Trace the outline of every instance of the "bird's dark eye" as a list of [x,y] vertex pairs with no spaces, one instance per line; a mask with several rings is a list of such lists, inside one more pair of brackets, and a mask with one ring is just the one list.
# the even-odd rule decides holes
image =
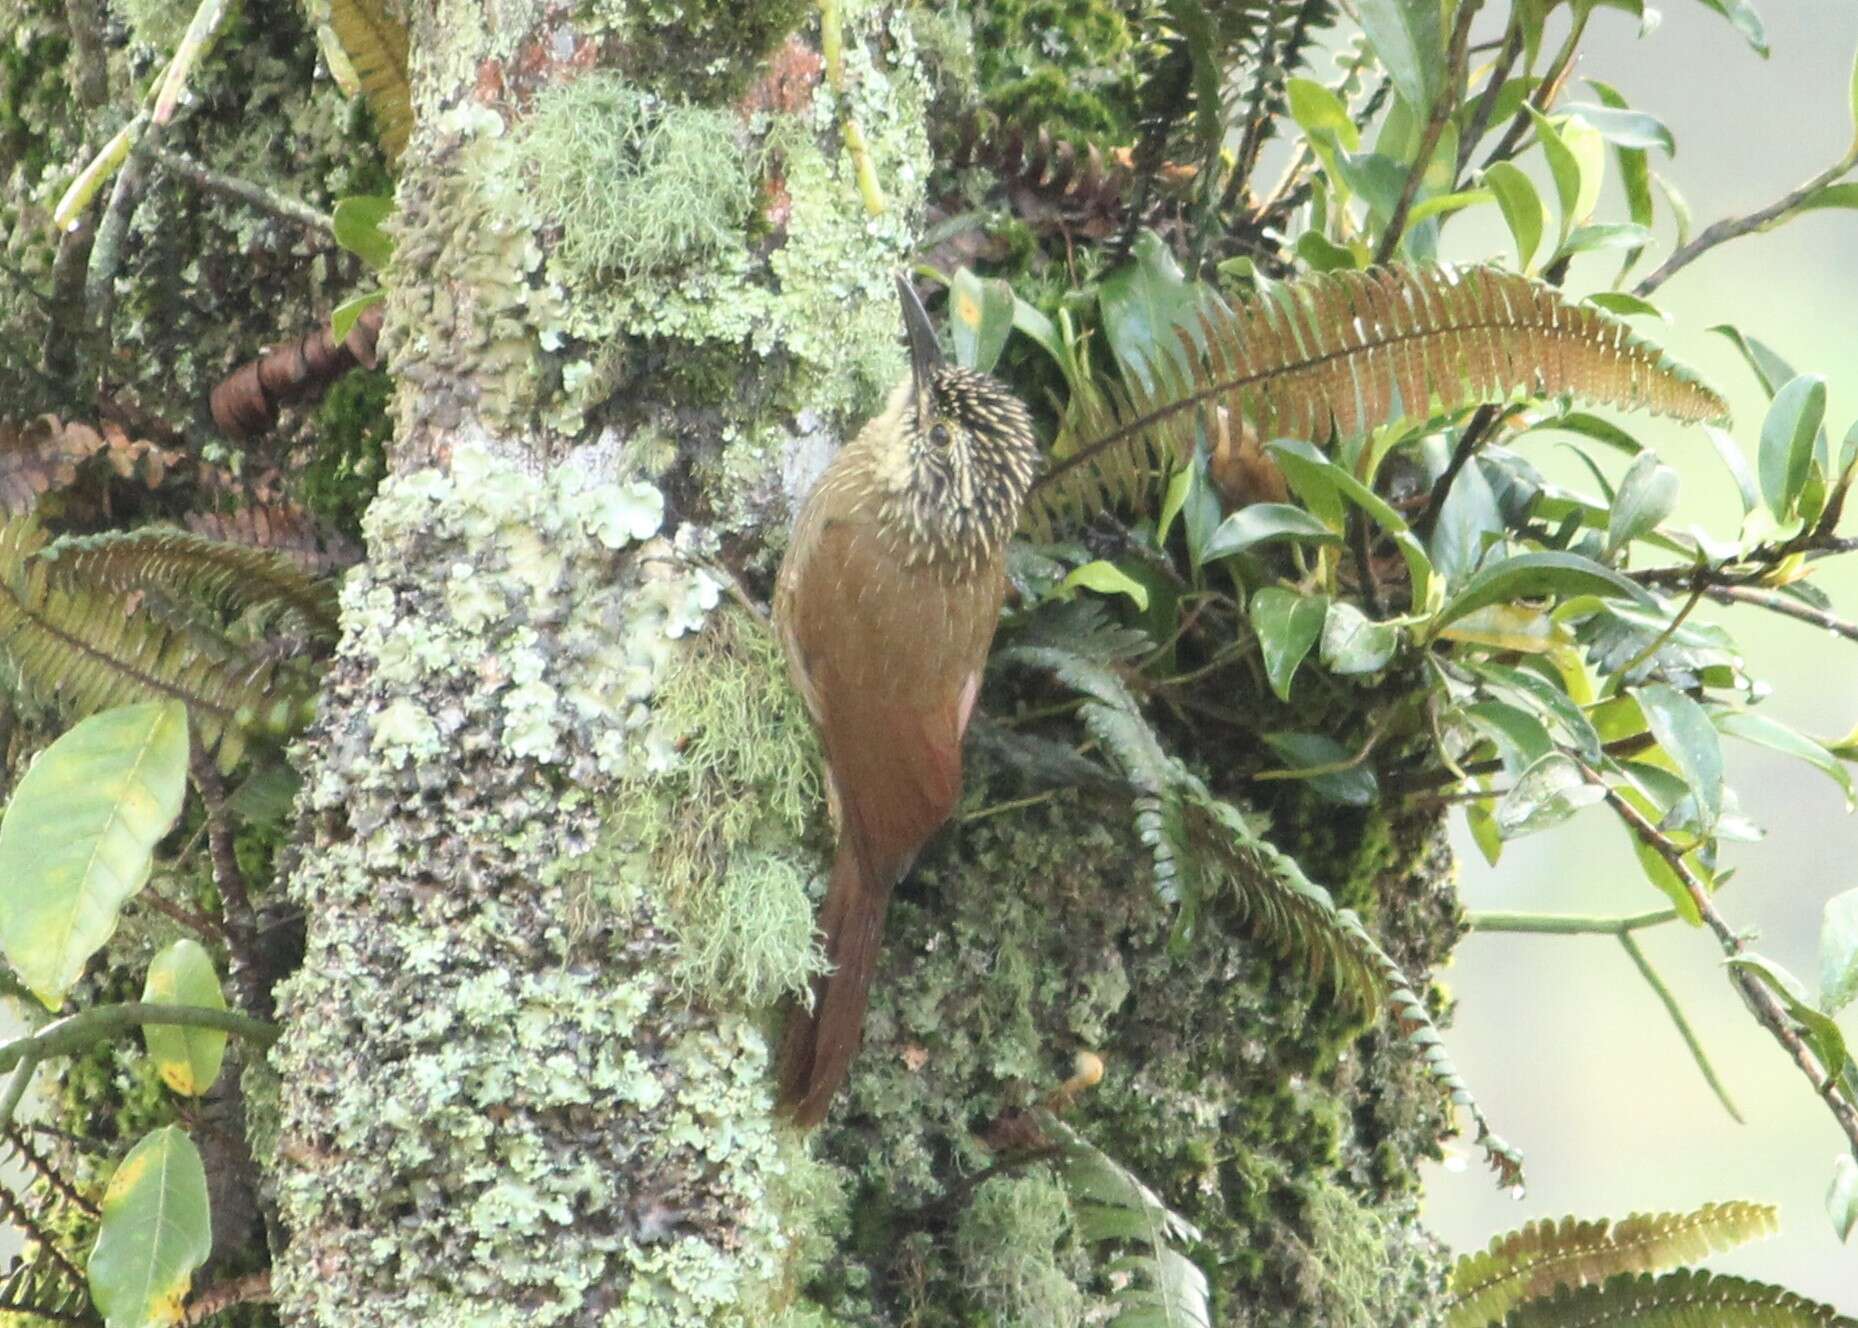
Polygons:
[[929,438],[932,444],[938,447],[946,446],[950,440],[950,434],[948,429],[945,425],[937,424],[929,431]]

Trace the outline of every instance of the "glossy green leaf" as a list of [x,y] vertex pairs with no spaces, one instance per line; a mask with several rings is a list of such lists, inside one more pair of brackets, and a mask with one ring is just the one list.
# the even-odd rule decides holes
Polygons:
[[211,1254],[211,1226],[206,1176],[200,1155],[182,1128],[170,1125],[147,1134],[118,1165],[102,1200],[97,1242],[88,1261],[87,1274],[91,1295],[108,1328],[154,1328],[179,1322],[193,1274]]
[[1439,4],[1434,0],[1361,0],[1358,11],[1364,34],[1392,80],[1396,93],[1418,117],[1426,117],[1440,93],[1446,65]]
[[1757,12],[1749,0],[1700,0],[1706,7],[1724,16],[1743,37],[1750,47],[1765,58],[1769,55],[1764,26]]
[[1668,318],[1657,306],[1627,291],[1601,291],[1587,296],[1585,301],[1618,316],[1647,316],[1659,318],[1662,322]]
[[1799,213],[1817,210],[1858,208],[1858,182],[1847,182],[1824,186],[1807,195],[1793,210]]
[[1845,891],[1829,900],[1824,907],[1819,942],[1820,977],[1819,1006],[1827,1015],[1836,1015],[1858,997],[1858,889]]
[[1263,543],[1287,540],[1300,540],[1339,544],[1342,538],[1308,511],[1290,504],[1256,503],[1240,509],[1224,519],[1203,551],[1203,559],[1209,562],[1243,551]]
[[1844,763],[1830,753],[1822,744],[1779,721],[1756,711],[1722,709],[1713,712],[1712,718],[1719,732],[1801,760],[1821,771],[1839,785],[1845,797],[1847,810],[1858,810],[1858,789]]
[[1559,824],[1604,798],[1605,790],[1588,781],[1577,763],[1563,752],[1549,752],[1528,768],[1499,802],[1494,812],[1494,821],[1500,836],[1506,840],[1537,832]]
[[[1323,769],[1322,773],[1309,775],[1306,781],[1312,790],[1329,801],[1350,806],[1369,806],[1377,796],[1378,782],[1372,770],[1364,763],[1351,763],[1354,755],[1333,739],[1324,735],[1309,733],[1265,733],[1261,738],[1291,770]],[[1343,769],[1324,769],[1334,766],[1347,766]]]
[[1321,272],[1356,269],[1360,266],[1355,252],[1330,240],[1318,230],[1308,230],[1298,237],[1295,247],[1296,254],[1312,271]]
[[1492,201],[1494,196],[1491,191],[1484,189],[1473,189],[1435,195],[1415,205],[1409,212],[1409,223],[1416,225],[1436,216]]
[[1439,510],[1427,551],[1436,570],[1448,585],[1457,585],[1469,576],[1485,554],[1488,547],[1503,536],[1505,525],[1503,514],[1481,463],[1474,461],[1463,468],[1455,478]]
[[1762,426],[1758,457],[1758,472],[1763,499],[1776,520],[1785,522],[1795,515],[1810,475],[1816,439],[1823,421],[1826,401],[1826,381],[1821,375],[1805,374],[1790,379],[1776,393]]
[[1724,336],[1732,342],[1756,375],[1770,401],[1781,386],[1796,376],[1788,362],[1764,343],[1730,324],[1713,325],[1708,330]]
[[[144,1040],[150,1055],[167,1087],[187,1097],[204,1094],[219,1075],[228,1035],[216,1029],[150,1024],[143,1027]],[[164,949],[150,963],[143,995],[144,1002],[221,1009],[227,1006],[212,960],[202,945],[190,938],[182,938]]]
[[1654,453],[1647,451],[1640,454],[1621,481],[1613,504],[1607,538],[1607,551],[1610,555],[1634,540],[1656,529],[1676,507],[1679,490],[1679,477],[1677,471],[1662,463]]
[[1494,867],[1499,864],[1504,841],[1495,821],[1493,800],[1475,800],[1464,803],[1466,827],[1470,831],[1473,841],[1488,864]]
[[1267,587],[1255,592],[1250,605],[1251,624],[1259,640],[1268,679],[1275,694],[1282,700],[1289,701],[1292,681],[1298,667],[1320,636],[1327,616],[1328,600],[1322,596],[1302,596],[1278,587]]
[[1575,227],[1563,240],[1559,251],[1563,255],[1617,249],[1639,249],[1649,244],[1653,237],[1648,228],[1632,223],[1593,223]]
[[1634,458],[1647,450],[1639,440],[1617,424],[1586,412],[1571,411],[1547,418],[1532,426],[1530,431],[1555,430],[1570,432],[1603,444]]
[[950,287],[949,312],[952,339],[957,361],[963,367],[989,373],[997,362],[1013,329],[1016,297],[1009,283],[997,278],[981,279],[966,266],[956,272]]
[[1506,767],[1518,773],[1527,769],[1554,749],[1554,743],[1545,726],[1535,717],[1519,707],[1495,700],[1485,700],[1465,708],[1461,714],[1470,725],[1494,743]]
[[339,199],[333,210],[334,235],[338,244],[361,258],[372,270],[379,271],[386,267],[393,253],[394,242],[383,228],[383,223],[393,210],[393,198],[382,195],[359,195]]
[[1495,195],[1517,250],[1519,271],[1527,272],[1540,244],[1545,222],[1545,212],[1532,180],[1520,168],[1509,162],[1496,162],[1483,172],[1483,182]]
[[1728,471],[1735,486],[1744,518],[1761,502],[1758,485],[1739,444],[1731,435],[1713,425],[1703,425],[1704,430],[1718,456]]
[[1144,611],[1148,608],[1149,598],[1147,587],[1124,572],[1113,563],[1105,560],[1096,560],[1077,567],[1061,582],[1060,593],[1081,588],[1109,595],[1122,595],[1132,600],[1138,609]]
[[1151,363],[1159,356],[1181,356],[1185,353],[1176,334],[1176,328],[1199,334],[1199,309],[1208,292],[1198,284],[1187,280],[1166,244],[1151,231],[1144,231],[1132,246],[1131,259],[1102,281],[1098,295],[1106,337],[1120,364],[1146,381],[1152,381]]
[[1834,1158],[1833,1171],[1825,1201],[1828,1216],[1841,1243],[1847,1242],[1854,1227],[1858,1225],[1858,1162],[1850,1153],[1842,1153]]
[[[1430,559],[1402,516],[1378,494],[1314,446],[1302,440],[1280,439],[1268,445],[1286,475],[1321,475],[1331,487],[1363,510],[1393,541],[1407,564],[1414,612],[1429,612],[1435,607],[1439,592]],[[1322,516],[1329,517],[1305,494],[1306,502]],[[1332,522],[1332,528],[1339,528],[1339,523]]]
[[1670,757],[1697,800],[1704,825],[1713,825],[1722,813],[1724,774],[1720,740],[1707,712],[1692,698],[1665,683],[1652,683],[1632,690],[1661,749]]
[[1653,611],[1658,603],[1644,588],[1616,572],[1582,555],[1560,552],[1534,552],[1514,556],[1481,569],[1441,610],[1436,621],[1440,626],[1490,604],[1549,595],[1567,597],[1584,594],[1630,599]]
[[1622,107],[1571,104],[1562,109],[1579,118],[1598,132],[1604,140],[1615,145],[1638,149],[1659,148],[1668,154],[1675,153],[1675,144],[1669,128],[1655,115]]
[[1307,78],[1291,78],[1284,84],[1291,116],[1307,136],[1330,135],[1344,149],[1351,152],[1358,151],[1361,145],[1359,131],[1342,100],[1326,86]]
[[1390,661],[1399,644],[1398,628],[1373,621],[1351,604],[1338,601],[1330,604],[1323,628],[1320,650],[1321,660],[1331,672],[1340,675],[1356,675],[1377,672]]
[[1788,1013],[1797,1023],[1804,1038],[1822,1064],[1835,1076],[1844,1077],[1849,1055],[1842,1030],[1834,1020],[1810,1002],[1801,983],[1781,965],[1760,955],[1746,953],[1729,958],[1726,963],[1753,972],[1780,998]]
[[362,314],[369,308],[385,299],[386,291],[374,288],[339,304],[331,314],[331,337],[338,344],[345,341]]
[[57,1009],[89,959],[113,934],[122,905],[142,888],[150,873],[154,846],[169,830],[181,809],[188,754],[187,713],[180,702],[168,701],[112,709],[86,718],[40,753],[21,779],[0,824],[0,947],[23,982],[50,1008]]

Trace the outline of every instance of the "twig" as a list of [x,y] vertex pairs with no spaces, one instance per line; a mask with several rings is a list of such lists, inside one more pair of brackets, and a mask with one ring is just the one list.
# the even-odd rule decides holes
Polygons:
[[[1591,11],[1591,6],[1577,9],[1569,33],[1528,103],[1539,113],[1545,113],[1557,98],[1571,70],[1586,23]],[[1500,141],[1483,162],[1484,169],[1501,160],[1507,160],[1514,155],[1520,142],[1533,121],[1526,108],[1518,111]]]
[[1658,997],[1703,1076],[1729,1115],[1739,1124],[1746,1124],[1745,1120],[1716,1071],[1698,1037],[1673,994],[1653,967],[1634,938],[1629,933],[1621,932],[1618,937],[1619,942],[1644,979]]
[[[1823,1100],[1853,1147],[1858,1150],[1858,1110],[1841,1089],[1836,1075],[1841,1067],[1824,1067],[1796,1030],[1792,1018],[1758,976],[1740,967],[1733,967],[1729,975],[1757,1019],[1791,1057]],[[1685,861],[1683,853],[1634,806],[1593,769],[1581,763],[1585,778],[1602,789],[1608,803],[1643,843],[1659,855],[1680,882],[1702,920],[1710,928],[1726,957],[1735,958],[1745,954],[1745,945],[1717,911],[1709,893]]]
[[276,193],[256,183],[216,171],[180,153],[157,147],[152,152],[155,161],[168,171],[202,189],[221,194],[317,233],[320,237],[334,239],[333,218],[302,202]]
[[1672,253],[1663,264],[1639,283],[1634,293],[1642,298],[1648,296],[1678,271],[1712,248],[1743,235],[1765,231],[1790,220],[1793,213],[1809,196],[1850,172],[1858,163],[1858,145],[1853,150],[1818,175],[1767,206],[1744,216],[1719,220]]
[[1713,565],[1678,564],[1625,572],[1626,577],[1644,586],[1694,586],[1699,579],[1709,588],[1747,585],[1760,581],[1774,568],[1796,554],[1803,554],[1810,560],[1858,551],[1858,538],[1833,536],[1829,533],[1816,530],[1781,542],[1761,545],[1729,561]]
[[1574,935],[1581,934],[1624,935],[1636,930],[1659,925],[1676,919],[1678,915],[1675,908],[1665,908],[1632,915],[1599,915],[1525,912],[1519,911],[1480,911],[1467,914],[1467,923],[1472,930],[1481,932]]
[[167,898],[151,887],[136,896],[137,900],[199,937],[217,942],[224,940],[224,933],[214,921],[205,915]]
[[1474,153],[1477,144],[1488,130],[1498,96],[1522,50],[1522,26],[1519,15],[1513,15],[1502,42],[1501,49],[1493,63],[1487,85],[1478,102],[1460,143],[1454,174],[1455,181],[1462,176]]
[[4,1098],[0,1098],[0,1130],[11,1126],[19,1105],[43,1056],[39,1052],[29,1055],[22,1055],[13,1069],[13,1074],[8,1083]]
[[275,1042],[282,1032],[278,1025],[233,1011],[194,1006],[141,1002],[94,1006],[48,1024],[35,1033],[0,1046],[0,1073],[54,1056],[68,1055],[124,1030],[149,1025],[210,1028],[226,1032],[265,1047]]
[[1430,164],[1446,122],[1458,101],[1459,85],[1463,78],[1470,25],[1483,0],[1460,0],[1457,19],[1451,34],[1444,77],[1420,140],[1418,151],[1405,179],[1401,193],[1373,258],[1377,265],[1389,262],[1396,253],[1421,182]]
[[191,777],[203,803],[213,880],[220,897],[221,918],[231,961],[229,972],[242,1008],[267,1014],[261,1007],[266,995],[260,990],[262,976],[256,941],[256,921],[245,876],[239,865],[227,812],[225,787],[212,758],[204,749],[196,747],[191,755]]
[[1858,642],[1858,625],[1829,613],[1787,598],[1779,593],[1745,586],[1707,586],[1704,591],[1710,598],[1725,604],[1747,604],[1802,621]]
[[97,330],[107,351],[114,304],[114,280],[122,261],[130,223],[141,196],[149,164],[162,127],[151,118],[137,136],[117,176],[91,248],[84,286],[84,302],[89,325]]
[[1700,601],[1706,588],[1702,583],[1694,584],[1689,596],[1679,611],[1656,637],[1634,655],[1625,665],[1614,672],[1608,689],[1609,695],[1617,695],[1628,677],[1645,662],[1654,658],[1658,652],[1673,638]]
[[188,1304],[180,1322],[186,1328],[200,1324],[222,1312],[240,1305],[269,1302],[273,1300],[270,1270],[264,1270],[215,1284],[201,1291]]
[[1413,523],[1415,537],[1423,544],[1428,542],[1455,478],[1474,455],[1483,438],[1499,418],[1499,407],[1487,404],[1477,408],[1462,432],[1446,468],[1434,485],[1424,508]]

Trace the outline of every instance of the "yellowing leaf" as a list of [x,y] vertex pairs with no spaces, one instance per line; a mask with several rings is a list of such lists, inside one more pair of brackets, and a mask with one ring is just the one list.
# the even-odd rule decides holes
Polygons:
[[[228,1035],[216,1029],[149,1024],[143,1027],[146,1046],[164,1082],[177,1093],[194,1097],[207,1091],[219,1074]],[[163,950],[150,964],[143,997],[146,1002],[226,1009],[224,996],[210,956],[198,942],[184,938]]]
[[170,1126],[146,1134],[119,1167],[103,1198],[97,1241],[86,1268],[91,1295],[108,1328],[142,1328],[178,1322],[193,1274],[211,1253],[211,1228],[205,1171],[198,1151],[180,1127]]

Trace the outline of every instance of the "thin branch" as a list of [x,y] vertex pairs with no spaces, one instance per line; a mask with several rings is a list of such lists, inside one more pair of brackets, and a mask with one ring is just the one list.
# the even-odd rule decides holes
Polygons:
[[256,183],[214,170],[178,152],[157,147],[153,151],[153,159],[166,170],[200,188],[238,201],[314,232],[321,238],[334,239],[332,217],[300,201],[283,196]]
[[189,1302],[180,1321],[184,1328],[191,1328],[229,1309],[245,1304],[268,1303],[274,1299],[269,1269],[215,1284],[201,1291]]
[[42,1054],[35,1053],[28,1055],[23,1054],[13,1069],[13,1074],[8,1083],[4,1097],[0,1099],[0,1129],[10,1127],[21,1101],[42,1058]]
[[1549,914],[1518,911],[1477,911],[1466,915],[1471,930],[1485,932],[1570,935],[1589,934],[1621,936],[1640,929],[1657,926],[1676,919],[1678,915],[1675,908],[1665,908],[1632,915]]
[[1500,407],[1486,404],[1478,407],[1464,428],[1446,468],[1434,484],[1425,506],[1413,524],[1415,537],[1423,544],[1428,542],[1453,482],[1471,458],[1500,415]]
[[206,831],[214,883],[220,897],[221,917],[231,962],[230,973],[241,1007],[258,1012],[264,995],[259,989],[261,975],[256,938],[256,921],[245,876],[237,860],[230,819],[226,810],[226,789],[212,757],[202,748],[196,747],[191,755],[191,777],[204,805]]
[[1710,598],[1725,604],[1747,604],[1810,624],[1854,641],[1858,641],[1858,625],[1829,613],[1772,591],[1742,586],[1709,586],[1704,591]]
[[1654,658],[1658,652],[1673,638],[1701,600],[1706,588],[1701,583],[1694,585],[1684,604],[1662,631],[1632,657],[1625,665],[1614,672],[1609,689],[1609,695],[1617,695],[1628,677],[1645,662]]
[[1858,165],[1858,145],[1853,150],[1818,175],[1765,207],[1743,216],[1719,220],[1672,253],[1663,264],[1638,284],[1634,293],[1642,298],[1648,296],[1678,271],[1706,252],[1734,238],[1767,230],[1786,222],[1812,194],[1838,180]]
[[35,1033],[0,1045],[0,1073],[54,1056],[69,1055],[125,1030],[151,1025],[209,1028],[227,1032],[264,1047],[273,1044],[282,1033],[278,1025],[233,1011],[194,1006],[141,1002],[129,1002],[92,1007],[49,1023]]
[[[1824,1067],[1796,1030],[1791,1016],[1759,977],[1742,967],[1732,967],[1729,975],[1755,1016],[1794,1061],[1827,1106],[1854,1149],[1858,1151],[1858,1109],[1842,1090],[1836,1077],[1840,1067]],[[1716,937],[1724,955],[1733,959],[1746,953],[1744,943],[1716,910],[1709,892],[1684,860],[1684,855],[1638,809],[1589,766],[1581,765],[1587,779],[1602,789],[1608,803],[1641,841],[1659,855],[1682,885],[1701,918]]]
[[1523,35],[1519,13],[1512,17],[1492,67],[1487,85],[1480,97],[1460,144],[1454,179],[1460,178],[1469,165],[1477,144],[1488,130],[1498,96],[1522,51]]
[[[1559,95],[1572,68],[1591,8],[1576,8],[1575,18],[1562,45],[1528,103],[1539,113],[1546,113]],[[1517,112],[1500,141],[1483,162],[1483,168],[1513,156],[1533,121],[1526,108]]]
[[1702,1075],[1729,1115],[1739,1124],[1747,1123],[1708,1057],[1702,1044],[1675,997],[1632,936],[1622,931],[1617,939],[1644,979],[1660,1000]]
[[1436,149],[1445,124],[1459,99],[1459,85],[1463,79],[1470,25],[1483,0],[1460,0],[1457,19],[1451,35],[1444,78],[1421,138],[1416,156],[1404,182],[1401,193],[1376,252],[1374,262],[1379,265],[1389,262],[1396,253],[1420,185]]

